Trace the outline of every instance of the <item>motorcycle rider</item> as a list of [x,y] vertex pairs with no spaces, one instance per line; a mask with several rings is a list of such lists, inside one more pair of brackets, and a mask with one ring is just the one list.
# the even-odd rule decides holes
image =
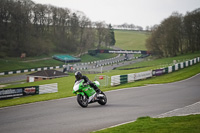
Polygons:
[[84,83],[89,83],[90,86],[94,88],[94,89],[98,94],[101,93],[101,90],[93,83],[89,80],[87,76],[83,75],[82,74],[81,72],[77,71],[75,74],[75,78],[76,78],[75,82],[80,80],[83,79],[84,79]]

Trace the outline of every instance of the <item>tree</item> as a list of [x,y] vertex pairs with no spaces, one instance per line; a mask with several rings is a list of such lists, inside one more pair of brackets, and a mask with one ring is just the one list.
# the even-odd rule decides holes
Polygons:
[[105,31],[105,22],[96,22],[95,24],[97,31],[98,45],[97,46],[98,50],[103,43],[105,39],[105,33],[104,35]]
[[162,45],[162,41],[161,36],[163,32],[163,30],[161,26],[159,26],[153,30],[151,36],[146,40],[146,44],[145,44],[149,52],[150,51],[152,54],[153,55],[159,57],[163,57]]
[[200,50],[200,8],[197,9],[191,12],[188,12],[184,18],[185,35],[186,41],[187,41],[187,45],[186,46],[189,51],[193,52],[197,50]]
[[149,50],[156,55],[161,57],[165,56],[163,57],[176,56],[180,51],[182,54],[183,49],[182,48],[183,43],[182,18],[183,18],[182,15],[176,12],[173,12],[171,16],[166,19],[162,21],[161,25],[160,25],[153,30],[152,33],[151,37],[147,40],[146,45],[148,49]]
[[110,36],[109,34],[110,40],[109,45],[112,46],[114,46],[116,42],[115,37],[114,29],[112,28],[111,24],[109,24]]
[[80,34],[79,50],[79,53],[82,54],[82,53],[86,47],[87,43],[89,43],[88,45],[92,45],[90,44],[92,42],[88,41],[87,40],[87,36],[89,39],[90,34],[89,36],[90,30],[86,30],[90,27],[91,27],[91,21],[82,13],[80,13],[79,18]]

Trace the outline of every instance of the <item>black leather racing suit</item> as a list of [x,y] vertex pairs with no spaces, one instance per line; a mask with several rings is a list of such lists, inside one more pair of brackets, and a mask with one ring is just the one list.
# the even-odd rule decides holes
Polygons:
[[[100,92],[100,89],[92,82],[88,79],[88,77],[83,75],[81,79],[85,80],[84,81],[84,83],[89,83],[90,86],[94,88],[96,92]],[[77,81],[76,79],[75,82]]]

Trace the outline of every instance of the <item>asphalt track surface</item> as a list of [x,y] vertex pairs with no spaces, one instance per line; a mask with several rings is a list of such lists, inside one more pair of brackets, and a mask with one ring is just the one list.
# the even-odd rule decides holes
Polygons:
[[76,101],[76,97],[67,98],[35,103],[3,108],[0,109],[0,132],[3,133],[85,133],[97,130],[115,125],[126,122],[135,120],[139,117],[145,116],[149,116],[153,117],[175,109],[184,107],[200,101],[200,74],[186,80],[173,83],[164,84],[156,85],[152,85],[140,87],[129,88],[106,92],[104,93],[107,95],[108,101],[107,105],[102,106],[97,103],[91,104],[86,108],[80,107]]

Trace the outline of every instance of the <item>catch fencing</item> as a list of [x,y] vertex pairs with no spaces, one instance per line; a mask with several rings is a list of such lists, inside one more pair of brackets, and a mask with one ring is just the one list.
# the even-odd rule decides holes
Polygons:
[[97,75],[96,77],[95,75],[95,79],[97,82],[98,80],[101,86],[108,86],[109,84],[109,79],[110,77],[106,75]]

